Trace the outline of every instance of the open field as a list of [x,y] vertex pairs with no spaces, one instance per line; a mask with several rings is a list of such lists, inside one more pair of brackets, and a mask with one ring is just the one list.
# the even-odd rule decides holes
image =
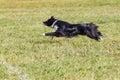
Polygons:
[[[0,80],[120,80],[120,0],[59,0],[4,0],[0,0]],[[85,36],[78,36],[70,39],[68,38],[55,38],[52,40],[48,37],[44,37],[40,34],[51,31],[53,30],[45,26],[41,23],[50,17],[54,16],[60,19],[73,23],[77,23],[94,22],[99,26],[99,30],[105,35],[104,40],[100,42],[90,39]]]

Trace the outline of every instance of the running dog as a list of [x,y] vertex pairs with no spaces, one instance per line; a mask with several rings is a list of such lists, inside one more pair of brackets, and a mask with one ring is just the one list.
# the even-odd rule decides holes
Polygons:
[[97,40],[97,41],[101,40],[103,35],[101,33],[98,29],[98,26],[93,23],[89,23],[79,24],[72,24],[65,21],[59,20],[55,18],[53,17],[55,16],[51,16],[51,18],[50,18],[46,21],[42,22],[47,26],[52,28],[56,31],[48,33],[46,33],[42,34],[45,36],[51,36],[53,39],[54,35],[56,37],[69,37],[67,38],[73,37],[79,35],[85,35],[92,39]]

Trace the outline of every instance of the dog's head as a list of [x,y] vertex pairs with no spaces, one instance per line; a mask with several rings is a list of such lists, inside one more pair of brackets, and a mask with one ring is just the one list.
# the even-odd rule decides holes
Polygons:
[[46,24],[44,25],[51,27],[49,26],[53,26],[51,25],[57,20],[53,17],[55,16],[50,16],[52,17],[42,23]]

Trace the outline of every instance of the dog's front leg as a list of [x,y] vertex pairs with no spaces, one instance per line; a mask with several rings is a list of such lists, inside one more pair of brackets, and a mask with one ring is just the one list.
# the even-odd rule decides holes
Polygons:
[[51,36],[52,40],[54,37],[55,36],[56,36],[55,32],[51,32],[49,33],[43,33],[43,36]]
[[54,33],[56,32],[52,32],[48,33],[43,33],[43,36],[54,36]]

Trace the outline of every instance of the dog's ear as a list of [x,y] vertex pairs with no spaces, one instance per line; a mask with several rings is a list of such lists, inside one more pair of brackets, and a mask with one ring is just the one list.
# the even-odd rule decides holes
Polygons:
[[54,19],[54,16],[51,16],[51,19]]

